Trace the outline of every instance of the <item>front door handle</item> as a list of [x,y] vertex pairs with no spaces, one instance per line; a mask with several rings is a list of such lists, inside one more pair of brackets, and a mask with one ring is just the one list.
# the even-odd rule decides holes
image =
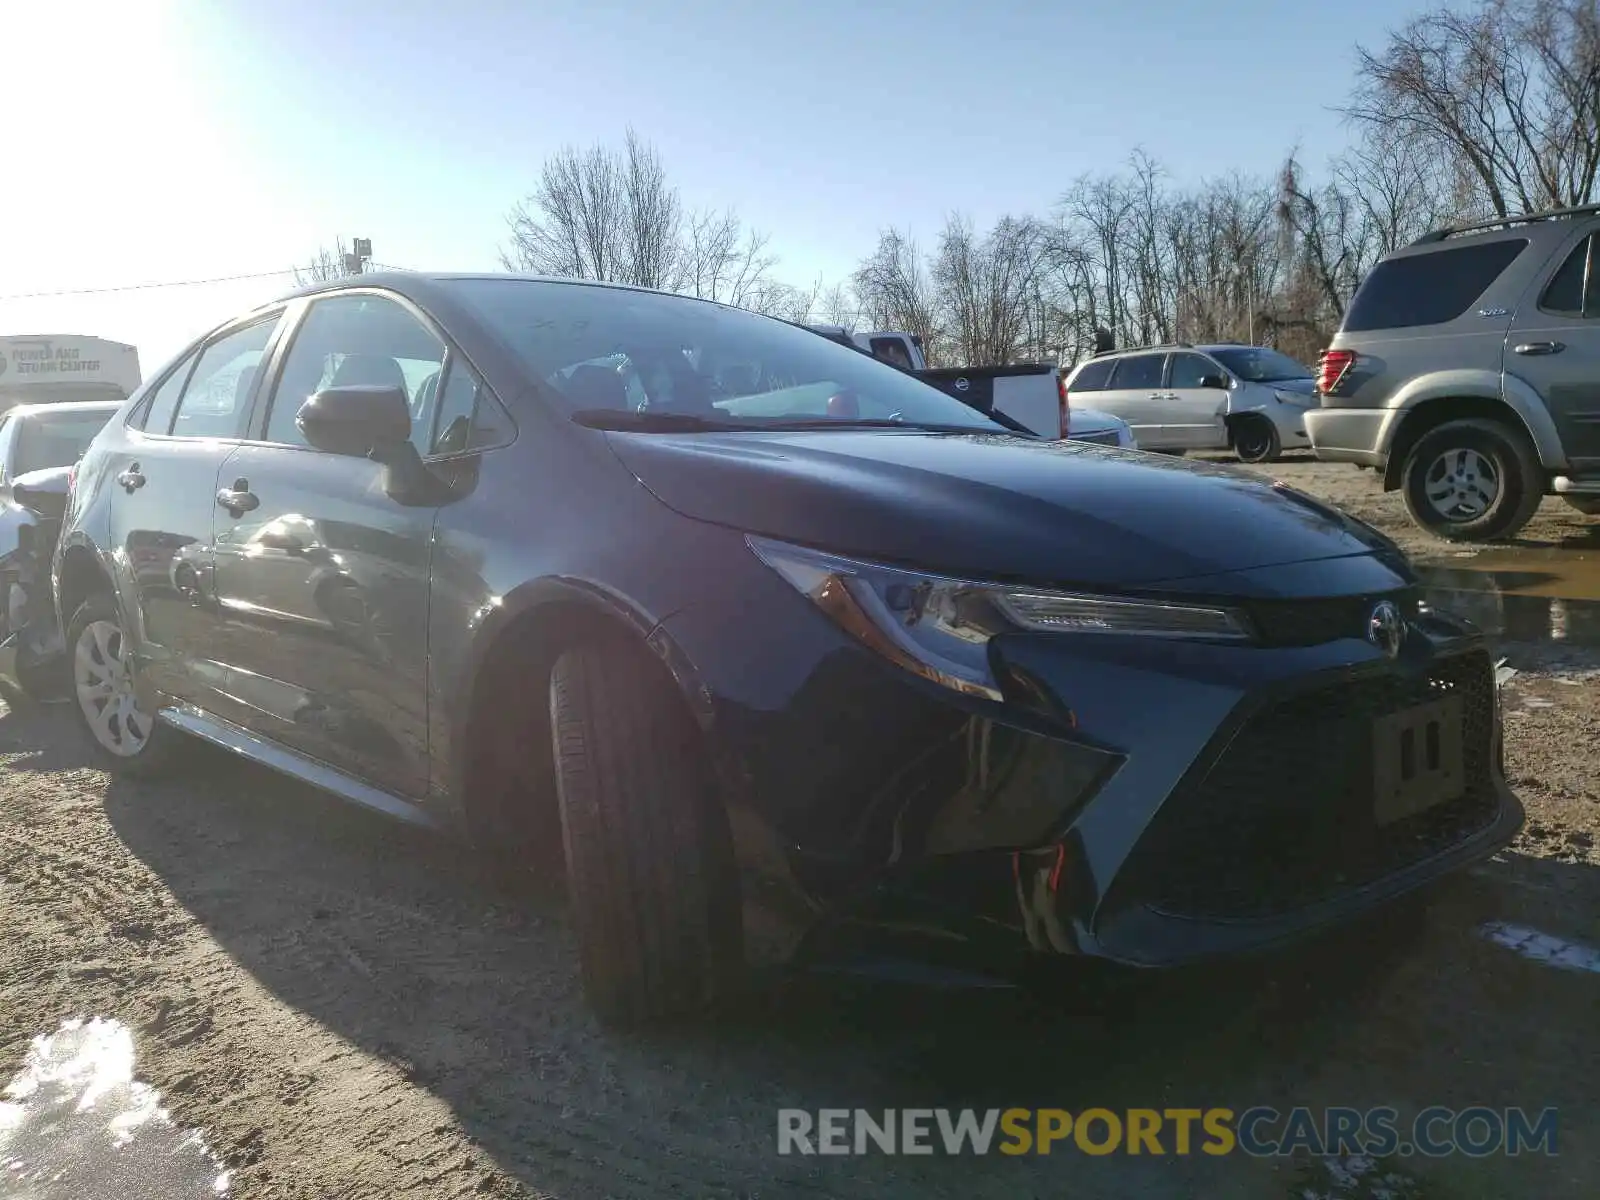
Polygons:
[[123,487],[128,494],[144,486],[147,481],[141,471],[139,463],[134,462],[126,469],[118,474],[116,478],[117,483]]
[[1514,348],[1514,352],[1520,355],[1546,355],[1558,353],[1565,348],[1561,342],[1549,341],[1517,344]]
[[231,488],[220,489],[216,496],[217,503],[236,518],[259,507],[259,499],[249,489],[248,480],[241,478],[235,480]]

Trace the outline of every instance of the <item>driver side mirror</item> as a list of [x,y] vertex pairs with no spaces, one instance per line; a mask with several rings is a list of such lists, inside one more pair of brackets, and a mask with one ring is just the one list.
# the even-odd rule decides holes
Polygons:
[[296,414],[296,425],[311,447],[337,454],[366,457],[374,452],[390,452],[397,444],[410,442],[411,418],[408,399],[403,389],[392,386],[351,385],[324,389],[308,398]]
[[1229,385],[1225,376],[1218,374],[1207,374],[1200,377],[1199,384],[1201,388],[1226,390]]

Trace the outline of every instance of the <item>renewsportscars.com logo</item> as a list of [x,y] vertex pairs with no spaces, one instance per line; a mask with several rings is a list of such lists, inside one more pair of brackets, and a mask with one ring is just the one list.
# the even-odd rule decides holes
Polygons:
[[1405,1122],[1396,1108],[1293,1108],[1286,1113],[1262,1105],[1237,1112],[1230,1108],[1086,1109],[1076,1112],[1063,1109],[783,1109],[778,1112],[777,1149],[780,1155],[947,1154],[1049,1155],[1056,1148],[1091,1155],[1163,1155],[1338,1156],[1483,1156],[1557,1153],[1557,1109],[1545,1108],[1532,1117],[1523,1109],[1427,1107]]

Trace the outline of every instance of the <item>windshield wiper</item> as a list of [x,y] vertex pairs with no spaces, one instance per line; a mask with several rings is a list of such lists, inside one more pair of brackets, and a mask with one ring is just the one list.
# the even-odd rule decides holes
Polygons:
[[750,428],[786,431],[836,429],[894,429],[923,432],[966,433],[1005,433],[1010,431],[997,424],[995,428],[911,421],[895,418],[817,418],[813,419],[778,420],[758,425],[751,424]]

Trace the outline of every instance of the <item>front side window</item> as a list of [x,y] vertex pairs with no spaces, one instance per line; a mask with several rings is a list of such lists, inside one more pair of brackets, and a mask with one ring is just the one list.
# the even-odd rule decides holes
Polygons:
[[847,348],[803,328],[727,306],[673,296],[586,285],[482,278],[450,280],[444,283],[470,311],[519,357],[524,366],[568,412],[663,413],[746,427],[765,427],[791,422],[847,425],[852,421],[875,420],[1001,432],[1002,427],[955,398],[856,349]]
[[[203,348],[179,400],[170,432],[175,436],[203,438],[242,438],[249,418],[250,404],[264,353],[279,319],[276,314],[216,339]],[[161,432],[147,426],[147,432]]]
[[412,411],[414,440],[423,434],[418,429],[437,389],[445,353],[444,344],[408,310],[392,299],[374,294],[348,294],[314,301],[294,335],[269,410],[265,436],[266,441],[287,445],[307,444],[295,422],[300,408],[311,395],[324,388],[360,385],[393,386],[404,392]]
[[1201,355],[1195,354],[1176,354],[1172,356],[1169,387],[1173,389],[1198,389],[1203,386],[1202,380],[1209,376],[1217,376],[1221,374],[1218,368]]
[[423,431],[428,436],[418,449],[424,456],[457,454],[500,444],[509,439],[509,424],[499,406],[477,375],[464,361],[457,357],[450,364],[437,408]]

